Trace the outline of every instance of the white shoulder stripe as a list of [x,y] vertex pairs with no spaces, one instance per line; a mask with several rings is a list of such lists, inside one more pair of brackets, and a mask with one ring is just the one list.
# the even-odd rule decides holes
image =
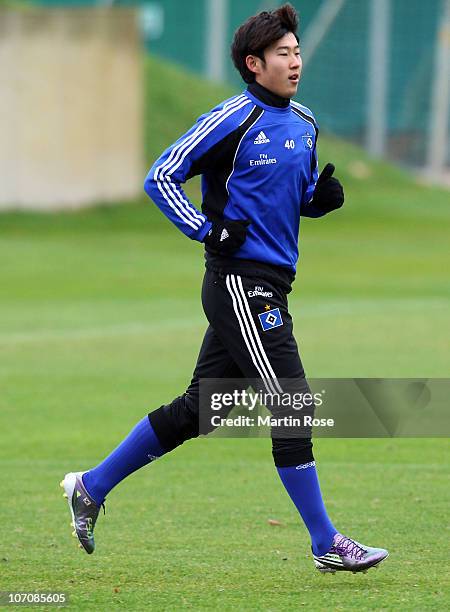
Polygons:
[[307,107],[293,100],[291,100],[291,105],[297,108],[303,112],[307,115],[312,119],[314,120],[314,116],[311,110]]
[[314,130],[316,134],[317,126],[313,118],[305,115],[304,113],[295,107],[292,107],[293,112],[298,116],[302,118],[305,121],[311,124],[314,129]]
[[220,115],[211,119],[197,135],[193,141],[191,137],[179,151],[181,155],[178,160],[169,165],[166,162],[163,166],[163,174],[174,173],[183,162],[187,154],[196,146],[212,131],[226,119],[233,114],[245,106],[253,102],[245,96],[243,101],[239,101],[236,105],[230,106],[225,113],[220,113]]
[[197,136],[200,133],[210,125],[218,117],[226,113],[229,108],[239,104],[246,96],[241,95],[232,99],[224,105],[221,110],[207,116],[197,127],[192,134],[188,136],[174,147],[166,161],[156,169],[154,180],[158,180],[158,171],[166,167],[170,167],[171,164],[176,162],[186,146],[192,142]]

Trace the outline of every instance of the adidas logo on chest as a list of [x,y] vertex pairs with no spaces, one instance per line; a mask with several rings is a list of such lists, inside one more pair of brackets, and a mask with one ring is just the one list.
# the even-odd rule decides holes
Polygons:
[[270,142],[270,140],[265,134],[263,131],[260,131],[256,138],[255,137],[254,144],[256,145],[268,143]]

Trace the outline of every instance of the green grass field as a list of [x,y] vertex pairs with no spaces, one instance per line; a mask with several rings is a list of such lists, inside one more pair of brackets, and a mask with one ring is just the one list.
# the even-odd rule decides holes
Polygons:
[[[361,541],[389,548],[391,556],[379,570],[363,575],[320,576],[311,565],[308,537],[273,468],[269,439],[205,439],[190,441],[170,455],[130,477],[108,496],[106,517],[101,516],[96,529],[97,551],[91,558],[78,549],[70,535],[69,514],[58,484],[65,471],[88,468],[99,461],[144,414],[181,393],[189,381],[206,324],[200,303],[202,248],[177,233],[149,201],[68,214],[47,215],[11,213],[0,215],[0,484],[0,590],[67,592],[71,609],[192,610],[407,610],[446,609],[449,601],[449,448],[447,439],[318,440],[315,446],[324,497],[336,527]],[[290,301],[301,353],[309,377],[448,377],[449,281],[448,233],[450,228],[448,192],[422,186],[411,177],[383,163],[371,163],[360,150],[325,136],[319,145],[320,162],[334,161],[347,191],[345,209],[322,220],[304,220],[298,277]],[[192,123],[194,117],[228,93],[149,60],[147,152],[148,167],[157,153]],[[180,108],[177,88],[188,87],[192,106]],[[187,190],[198,202],[198,183]],[[279,519],[281,528],[268,525],[269,518]]]

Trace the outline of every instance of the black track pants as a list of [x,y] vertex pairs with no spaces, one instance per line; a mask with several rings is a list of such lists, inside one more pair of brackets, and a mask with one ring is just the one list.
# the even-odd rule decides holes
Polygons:
[[[309,390],[293,333],[292,319],[289,313],[286,294],[272,282],[248,276],[243,277],[235,274],[221,274],[208,270],[205,274],[202,291],[203,306],[209,325],[204,337],[192,380],[186,392],[167,405],[163,406],[149,414],[150,421],[163,447],[169,451],[188,439],[199,436],[199,380],[212,378],[243,379],[242,388],[247,388],[248,382],[257,379],[271,392],[278,392],[278,379],[294,378],[303,382],[303,390]],[[272,437],[274,461],[278,468],[313,461],[311,437],[290,438]]]

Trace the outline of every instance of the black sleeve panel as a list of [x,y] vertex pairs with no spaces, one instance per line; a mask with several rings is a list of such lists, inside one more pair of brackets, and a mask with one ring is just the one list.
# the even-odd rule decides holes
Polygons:
[[311,177],[312,175],[317,163],[316,154],[317,141],[319,136],[319,130],[318,126],[313,117],[306,114],[296,107],[292,107],[292,109],[296,114],[304,119],[308,122],[313,124],[314,129],[315,133],[315,140],[314,145],[311,156]]
[[228,200],[228,193],[226,187],[226,182],[233,169],[234,158],[241,139],[249,127],[259,118],[263,111],[261,107],[256,107],[244,122],[210,149],[201,157],[193,163],[186,180],[202,173],[206,182],[207,188],[202,205],[202,212],[207,216],[210,221],[219,220],[223,218],[223,212]]
[[316,124],[315,127],[316,136],[312,153],[311,158],[311,175],[313,175],[313,173],[317,165],[317,143],[319,135],[319,129]]

